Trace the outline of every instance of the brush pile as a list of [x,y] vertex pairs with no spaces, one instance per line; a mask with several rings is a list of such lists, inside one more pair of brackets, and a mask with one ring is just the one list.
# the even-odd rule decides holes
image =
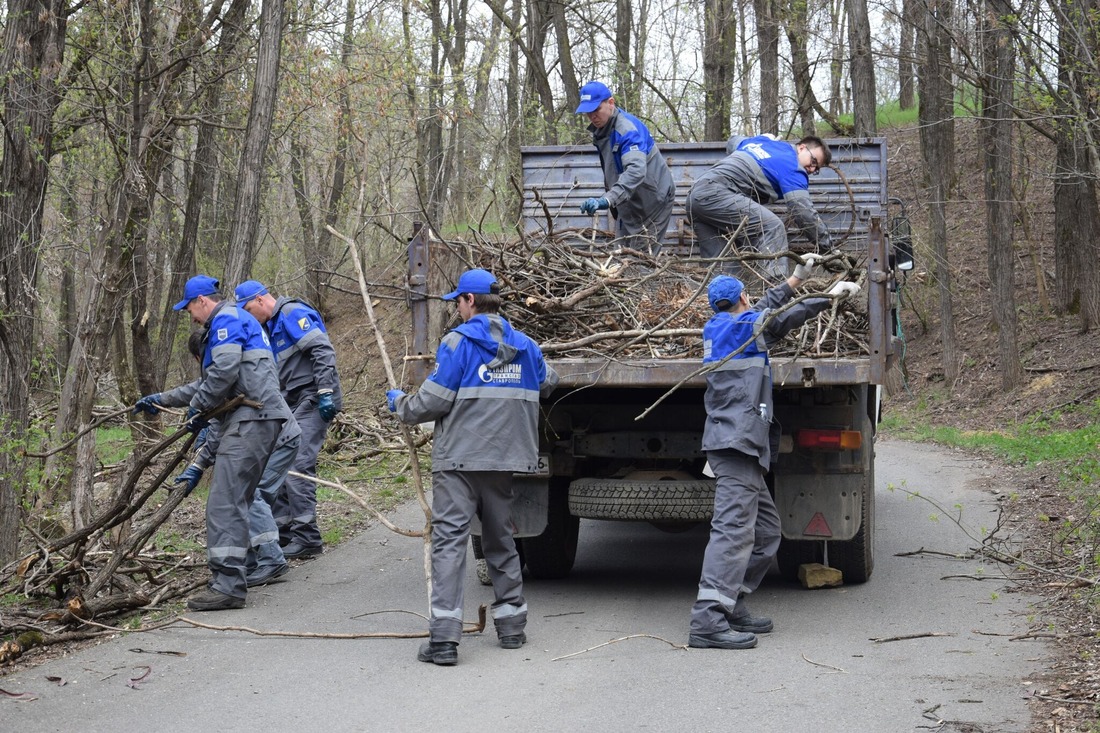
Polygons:
[[[479,242],[475,249],[466,244],[467,260],[494,273],[501,283],[506,317],[539,343],[550,357],[673,358],[701,358],[701,328],[712,314],[705,290],[712,277],[721,272],[721,261],[682,257],[665,251],[656,255],[622,246],[622,240],[609,241],[575,230],[534,238],[530,237],[501,243]],[[852,357],[868,353],[866,297],[846,298],[790,335],[771,351],[772,357],[797,356],[828,358]],[[798,294],[824,293],[836,280],[847,279],[864,285],[865,267],[848,252],[834,252],[815,270],[815,278],[804,284]],[[746,253],[727,258],[740,264],[740,276],[754,299],[764,291],[764,281],[753,265],[770,256]],[[783,255],[796,264],[795,255]]]

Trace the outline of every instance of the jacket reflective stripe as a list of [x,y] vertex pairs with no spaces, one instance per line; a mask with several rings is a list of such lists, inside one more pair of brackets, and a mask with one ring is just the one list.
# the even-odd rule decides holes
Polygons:
[[524,388],[514,387],[487,387],[461,387],[456,394],[456,399],[490,398],[505,399],[516,399],[534,402],[539,402],[539,393]]
[[767,365],[767,361],[762,357],[750,357],[739,359],[735,357],[715,367],[712,371],[730,371],[745,370],[755,368],[763,368]]

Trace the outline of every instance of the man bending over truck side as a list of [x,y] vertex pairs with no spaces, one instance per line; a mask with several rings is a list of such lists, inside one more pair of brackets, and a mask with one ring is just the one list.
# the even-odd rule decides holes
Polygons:
[[[751,305],[740,280],[723,274],[713,279],[708,288],[708,300],[715,314],[703,328],[704,362],[714,368],[708,373],[704,401],[707,414],[702,446],[716,479],[715,500],[710,537],[704,555],[698,594],[691,614],[689,646],[696,648],[747,649],[757,645],[756,635],[773,631],[772,619],[752,616],[743,598],[758,588],[778,550],[781,537],[780,518],[765,482],[772,455],[772,381],[768,349],[790,331],[826,309],[832,298],[810,298],[781,311],[777,310],[793,298],[795,288],[809,277],[817,255],[806,255],[785,282],[766,291],[760,302]],[[842,281],[830,288],[829,295],[843,297],[859,292],[858,284]]]
[[[727,145],[728,155],[699,177],[689,192],[686,206],[703,258],[721,257],[731,235],[738,250],[755,250],[763,254],[776,255],[789,249],[785,224],[765,206],[783,200],[799,230],[822,252],[830,248],[830,235],[814,208],[809,193],[809,175],[815,175],[831,162],[831,152],[820,138],[808,136],[794,144],[765,135],[746,138],[735,135]],[[763,268],[769,280],[778,282],[787,277],[788,265],[784,257],[766,261]],[[739,275],[739,264],[732,262],[725,266],[726,274]]]
[[495,596],[492,613],[500,645],[506,649],[519,649],[526,641],[527,606],[523,593],[520,561],[513,536],[511,513],[513,473],[535,473],[538,461],[538,420],[540,393],[548,395],[558,383],[557,373],[546,363],[538,345],[499,316],[501,301],[497,279],[487,270],[473,269],[461,274],[456,289],[442,298],[456,302],[463,323],[444,336],[437,351],[435,370],[412,396],[394,388],[387,392],[387,406],[407,425],[435,420],[432,455],[432,531],[431,564],[432,582],[429,640],[418,648],[418,661],[454,666],[462,630],[463,596],[467,545],[472,518],[479,513],[482,525],[482,544]]

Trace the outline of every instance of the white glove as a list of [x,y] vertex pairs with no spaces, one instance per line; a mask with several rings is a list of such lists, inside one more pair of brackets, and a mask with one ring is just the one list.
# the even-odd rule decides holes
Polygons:
[[797,264],[792,273],[794,277],[804,281],[812,277],[812,270],[824,257],[817,254],[810,253],[802,255],[803,263]]
[[845,281],[840,281],[833,285],[828,292],[829,295],[842,295],[851,296],[859,293],[861,289],[859,285],[853,282]]

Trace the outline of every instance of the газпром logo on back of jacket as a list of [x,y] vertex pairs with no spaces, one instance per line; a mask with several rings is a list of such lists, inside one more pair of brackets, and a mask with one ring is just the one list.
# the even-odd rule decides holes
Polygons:
[[507,364],[491,370],[488,365],[482,364],[478,369],[478,376],[481,381],[486,383],[493,382],[510,382],[517,383],[522,381],[522,366],[518,364]]

